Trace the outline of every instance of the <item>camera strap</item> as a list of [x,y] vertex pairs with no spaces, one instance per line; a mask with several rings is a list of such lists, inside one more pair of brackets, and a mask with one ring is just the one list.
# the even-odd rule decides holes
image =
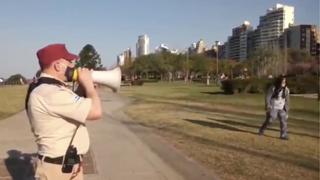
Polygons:
[[65,84],[64,84],[60,81],[53,78],[46,77],[42,77],[40,78],[36,81],[31,83],[28,88],[25,100],[25,108],[27,111],[28,107],[28,103],[31,92],[36,88],[42,84],[51,84],[61,86],[65,86]]
[[[60,86],[65,86],[65,84],[60,81],[53,78],[47,77],[41,77],[36,81],[31,83],[28,88],[25,100],[25,107],[27,111],[28,109],[28,103],[31,92],[35,89],[42,84],[50,84]],[[71,145],[73,141],[77,131],[80,125],[81,124],[77,124],[76,130],[75,131],[71,139],[68,148],[67,146],[67,151]],[[63,158],[63,163],[64,161],[65,155]]]
[[63,160],[61,165],[63,165],[65,163],[65,159],[68,151],[69,149],[69,147],[71,147],[73,141],[77,131],[79,129],[80,125],[81,124],[78,124],[76,129],[75,132],[74,132],[69,144],[67,148],[64,157],[63,155]]
[[78,124],[76,129],[72,137],[68,147],[71,146],[77,131],[79,129],[80,125],[81,124]]

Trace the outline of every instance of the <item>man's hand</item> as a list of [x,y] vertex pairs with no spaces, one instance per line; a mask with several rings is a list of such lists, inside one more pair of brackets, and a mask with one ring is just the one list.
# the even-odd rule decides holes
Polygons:
[[94,88],[93,79],[92,81],[91,71],[89,69],[85,68],[79,68],[77,69],[78,73],[78,80],[79,82],[85,90],[87,92],[91,92],[95,90]]
[[91,99],[92,100],[92,104],[88,115],[86,119],[89,120],[96,120],[101,118],[102,117],[102,113],[101,102],[97,92],[94,86],[94,85],[91,74],[92,72],[90,71],[86,68],[81,68],[77,69],[79,77],[78,80],[80,84],[84,89],[86,93],[86,97]]

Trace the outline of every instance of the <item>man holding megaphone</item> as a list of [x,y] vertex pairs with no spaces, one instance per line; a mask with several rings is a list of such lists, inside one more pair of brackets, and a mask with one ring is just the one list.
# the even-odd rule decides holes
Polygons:
[[[96,120],[102,117],[101,101],[95,88],[92,76],[92,71],[85,68],[80,68],[74,69],[75,65],[75,61],[80,58],[76,55],[69,53],[64,44],[51,44],[39,50],[37,54],[41,71],[40,76],[36,82],[30,84],[26,98],[26,108],[32,131],[35,136],[38,149],[38,157],[36,173],[35,175],[37,179],[56,180],[83,179],[82,156],[89,150],[89,138],[87,129],[85,124],[87,120]],[[68,88],[66,82],[73,79],[78,81],[85,93],[85,97],[81,97]]]

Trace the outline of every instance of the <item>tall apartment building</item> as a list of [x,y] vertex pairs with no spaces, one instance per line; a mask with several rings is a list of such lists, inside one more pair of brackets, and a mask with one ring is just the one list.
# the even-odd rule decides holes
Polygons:
[[233,28],[232,32],[232,36],[229,36],[228,41],[228,42],[226,45],[227,52],[226,54],[229,59],[239,60],[243,60],[247,59],[248,51],[247,53],[248,45],[248,37],[250,32],[253,31],[253,28],[248,21],[245,21],[243,24],[237,27]]
[[155,53],[161,53],[165,52],[174,54],[178,54],[179,53],[177,49],[171,49],[166,45],[162,43],[163,44],[161,44],[155,48]]
[[149,47],[150,41],[148,36],[146,35],[140,35],[138,38],[138,42],[136,44],[136,57],[139,57],[140,56],[149,54]]
[[206,47],[205,43],[203,39],[201,39],[196,43],[192,43],[188,49],[189,54],[200,54],[205,53],[206,49]]
[[200,39],[196,44],[196,53],[199,54],[204,53],[206,49],[205,42],[204,43],[203,39]]
[[260,16],[259,25],[258,25],[256,33],[257,39],[255,39],[256,43],[255,42],[256,46],[255,48],[263,48],[267,47],[274,48],[279,48],[279,39],[285,29],[289,28],[290,26],[294,24],[294,7],[280,4],[276,4],[276,6],[272,8],[268,9],[266,14],[262,16]]
[[293,26],[286,29],[282,37],[282,41],[281,46],[282,48],[299,49],[305,50],[309,52],[311,56],[315,56],[319,54],[317,47],[317,43],[318,44],[320,40],[319,33],[319,28],[316,27],[316,25],[296,25],[298,26]]
[[127,49],[121,53],[121,54],[117,56],[117,64],[121,66],[125,65],[127,63],[131,63],[132,61],[132,53],[130,48]]
[[191,54],[195,54],[196,53],[197,43],[195,43],[195,42],[191,44],[188,49],[188,53]]

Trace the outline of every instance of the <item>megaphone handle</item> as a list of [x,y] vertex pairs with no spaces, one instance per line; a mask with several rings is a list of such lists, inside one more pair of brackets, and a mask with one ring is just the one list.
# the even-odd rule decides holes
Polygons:
[[78,70],[76,69],[74,69],[72,75],[72,80],[73,82],[77,81],[78,77]]

